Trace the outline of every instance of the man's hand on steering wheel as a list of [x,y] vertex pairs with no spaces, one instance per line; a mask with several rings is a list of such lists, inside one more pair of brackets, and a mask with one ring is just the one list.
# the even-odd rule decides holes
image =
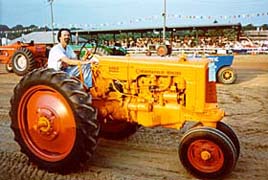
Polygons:
[[97,56],[96,58],[92,52],[90,52],[92,51],[87,49],[84,56],[82,57],[82,61],[86,61],[88,63],[99,63],[99,59],[98,61]]
[[93,55],[90,49],[89,51],[87,48],[84,48],[86,52],[85,53],[83,57],[82,58],[83,61],[86,61],[87,59],[91,59]]
[[[82,61],[87,61],[80,64],[91,63],[98,63],[99,61],[96,56],[93,55],[95,54],[98,47],[97,45],[98,45],[97,41],[93,39],[93,40],[91,39],[84,43],[80,49],[78,57],[80,57],[81,52],[85,52],[83,56],[79,59],[82,59]],[[90,44],[91,45],[91,49],[89,49],[87,48],[87,44]]]

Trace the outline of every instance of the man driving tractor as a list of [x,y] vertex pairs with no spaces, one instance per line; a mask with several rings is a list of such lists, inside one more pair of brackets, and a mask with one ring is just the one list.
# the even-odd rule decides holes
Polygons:
[[53,47],[50,51],[48,59],[48,68],[52,68],[56,70],[62,70],[72,76],[79,76],[80,71],[79,67],[81,64],[81,71],[82,69],[84,79],[83,79],[85,84],[88,88],[92,87],[92,76],[90,67],[90,63],[94,62],[98,62],[98,59],[94,58],[94,57],[89,60],[87,59],[88,55],[89,57],[90,51],[87,51],[86,54],[82,60],[77,59],[77,56],[69,45],[71,34],[70,30],[65,28],[63,28],[58,31],[57,38],[59,43]]

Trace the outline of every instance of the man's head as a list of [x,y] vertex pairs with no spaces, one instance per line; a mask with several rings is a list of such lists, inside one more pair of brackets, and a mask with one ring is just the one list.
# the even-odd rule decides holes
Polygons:
[[58,33],[57,37],[58,41],[59,42],[64,45],[65,43],[65,45],[69,44],[71,36],[71,34],[70,30],[66,28],[63,28],[59,30]]

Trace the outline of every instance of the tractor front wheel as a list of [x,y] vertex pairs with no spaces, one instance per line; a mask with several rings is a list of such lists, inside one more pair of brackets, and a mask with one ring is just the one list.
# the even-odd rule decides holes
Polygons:
[[223,133],[217,129],[208,127],[198,127],[189,130],[182,138],[179,147],[179,155],[181,162],[186,169],[192,174],[197,177],[202,179],[206,179],[215,178],[220,179],[224,176],[230,173],[235,166],[237,159],[237,151],[234,145],[230,139]]
[[96,111],[91,105],[91,96],[85,92],[80,82],[70,77],[65,72],[58,72],[52,69],[43,69],[33,71],[22,78],[14,90],[14,94],[10,101],[11,105],[10,115],[11,119],[11,127],[15,135],[15,139],[21,147],[21,151],[27,155],[29,160],[41,168],[53,172],[57,172],[64,173],[76,170],[90,158],[96,147],[99,130],[99,124],[97,120],[97,115]]
[[222,132],[229,137],[232,142],[234,145],[237,151],[236,150],[237,154],[237,158],[239,157],[240,153],[240,145],[239,140],[233,129],[229,126],[223,122],[219,121],[217,124],[216,128]]
[[25,48],[20,48],[13,54],[12,59],[12,64],[14,73],[15,73],[20,76],[23,76],[34,69],[36,64],[32,53],[29,49]]

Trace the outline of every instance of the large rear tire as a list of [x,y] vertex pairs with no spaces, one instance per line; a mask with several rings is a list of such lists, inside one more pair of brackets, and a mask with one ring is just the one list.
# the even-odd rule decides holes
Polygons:
[[29,49],[25,48],[20,48],[13,54],[12,59],[12,64],[14,73],[20,76],[23,76],[34,69],[36,67],[36,63],[33,57],[33,55],[31,51]]
[[35,70],[23,77],[14,90],[14,94],[10,101],[11,105],[10,115],[11,119],[11,127],[15,135],[15,139],[21,147],[21,151],[27,155],[30,161],[37,165],[42,169],[48,170],[50,172],[56,172],[65,173],[76,170],[90,158],[95,150],[100,126],[97,120],[97,112],[91,105],[91,96],[85,92],[81,84],[78,80],[72,78],[64,72],[58,72],[52,69],[41,69]]
[[182,138],[180,142],[179,149],[179,155],[181,162],[186,169],[192,174],[197,177],[203,179],[221,179],[232,171],[235,166],[237,159],[237,154],[236,149],[234,145],[227,135],[226,135],[217,129],[213,128],[205,127],[198,127],[189,130]]

